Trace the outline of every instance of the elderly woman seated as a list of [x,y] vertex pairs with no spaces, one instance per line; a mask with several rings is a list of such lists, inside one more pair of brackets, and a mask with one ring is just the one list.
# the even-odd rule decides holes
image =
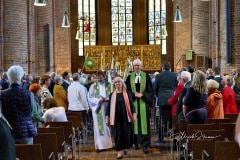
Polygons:
[[224,117],[224,113],[223,104],[222,95],[220,91],[218,90],[219,86],[219,83],[216,81],[211,79],[207,81],[208,96],[207,101],[206,107],[207,111],[207,117],[210,118],[216,118],[223,119]]
[[56,102],[54,98],[46,98],[43,103],[43,107],[47,109],[43,115],[42,118],[43,118],[45,122],[63,122],[67,121],[67,118],[64,107],[57,107],[57,106]]

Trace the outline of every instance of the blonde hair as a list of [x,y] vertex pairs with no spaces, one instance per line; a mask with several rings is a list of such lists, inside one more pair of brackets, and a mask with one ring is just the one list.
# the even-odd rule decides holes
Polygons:
[[199,92],[201,94],[206,94],[207,92],[207,84],[204,72],[200,71],[202,70],[198,70],[196,71],[195,71],[193,76],[192,83],[192,87],[193,87],[195,91]]
[[[113,80],[113,84],[114,83],[118,81],[120,81],[122,83],[123,89],[127,89],[126,85],[121,77],[117,76],[119,77],[115,77]],[[113,86],[113,90],[116,90],[116,88],[114,84]]]

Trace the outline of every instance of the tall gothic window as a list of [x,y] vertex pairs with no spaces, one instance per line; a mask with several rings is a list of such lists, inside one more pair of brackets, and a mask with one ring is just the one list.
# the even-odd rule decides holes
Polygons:
[[133,26],[132,7],[132,0],[113,0],[111,1],[111,5],[112,11],[111,9],[112,31],[112,45],[132,45],[133,43]]
[[79,17],[78,22],[78,31],[76,37],[79,41],[79,56],[83,56],[84,50],[84,46],[91,45],[96,45],[96,19],[95,4],[95,0],[78,0],[78,13]]
[[148,11],[148,26],[149,44],[160,44],[162,47],[162,54],[166,54],[166,35],[164,35],[166,32],[166,0],[149,0]]

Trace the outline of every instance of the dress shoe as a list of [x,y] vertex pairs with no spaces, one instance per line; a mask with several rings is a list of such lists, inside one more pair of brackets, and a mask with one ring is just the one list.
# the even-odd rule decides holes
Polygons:
[[99,153],[103,151],[102,149],[97,149],[96,152]]
[[143,152],[146,154],[150,153],[149,152],[147,147],[143,147]]
[[124,155],[127,155],[128,153],[128,149],[126,149],[123,151]]

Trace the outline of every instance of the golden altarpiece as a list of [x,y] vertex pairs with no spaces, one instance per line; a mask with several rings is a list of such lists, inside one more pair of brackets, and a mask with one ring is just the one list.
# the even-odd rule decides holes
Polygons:
[[106,70],[117,68],[120,75],[124,75],[123,74],[128,66],[128,62],[138,58],[143,62],[142,70],[152,72],[150,71],[155,71],[160,69],[161,61],[161,46],[159,45],[132,45],[130,46],[86,46],[85,49],[85,57],[88,57],[87,56],[95,61],[95,66],[92,68],[86,68],[86,71],[94,72],[100,70],[98,69]]

